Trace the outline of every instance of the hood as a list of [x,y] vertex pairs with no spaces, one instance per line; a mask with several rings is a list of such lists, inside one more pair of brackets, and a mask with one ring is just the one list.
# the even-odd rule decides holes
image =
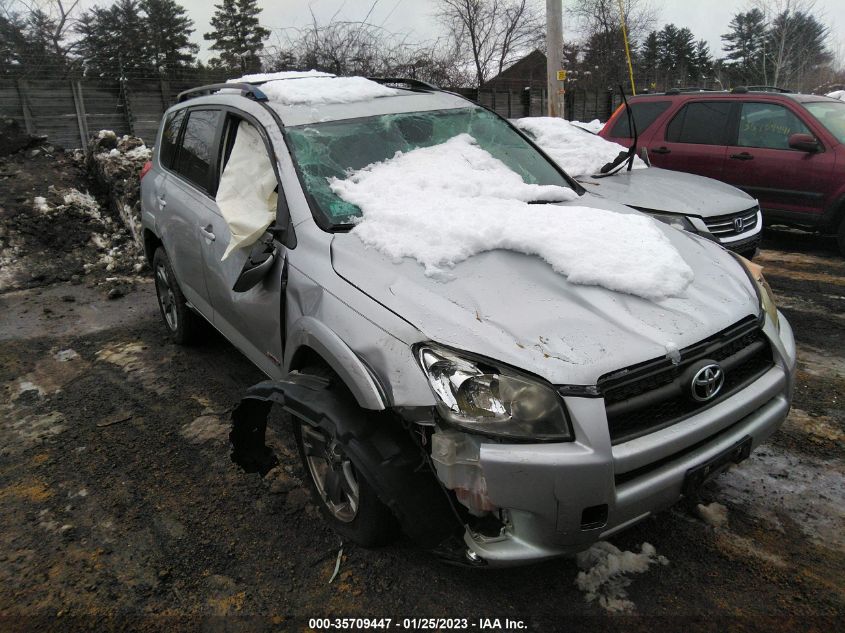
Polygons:
[[[502,250],[481,253],[454,266],[450,280],[426,277],[423,266],[410,259],[395,263],[375,249],[366,248],[355,234],[335,234],[332,243],[332,263],[339,275],[416,327],[426,339],[477,354],[537,374],[555,384],[594,385],[601,375],[641,362],[667,355],[725,329],[750,314],[759,315],[758,297],[741,266],[721,247],[683,231],[657,223],[694,271],[695,279],[682,296],[656,302],[599,287],[572,284],[538,257]],[[587,195],[571,204],[600,207],[625,213],[632,212]]]
[[586,176],[576,178],[589,192],[613,201],[641,209],[698,216],[704,218],[729,214],[747,210],[756,205],[755,199],[739,189],[727,184],[713,179],[682,172],[653,168],[625,171],[603,179]]

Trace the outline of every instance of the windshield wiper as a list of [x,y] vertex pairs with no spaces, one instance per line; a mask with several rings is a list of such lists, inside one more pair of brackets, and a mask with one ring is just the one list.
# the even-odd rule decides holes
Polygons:
[[597,174],[593,177],[601,178],[613,175],[621,171],[621,167],[627,162],[627,172],[632,170],[634,160],[636,156],[638,141],[638,132],[635,119],[631,108],[625,95],[624,90],[620,83],[619,88],[622,100],[625,107],[630,131],[634,134],[632,144],[628,151],[621,151],[613,161],[604,165],[600,170],[600,174]]

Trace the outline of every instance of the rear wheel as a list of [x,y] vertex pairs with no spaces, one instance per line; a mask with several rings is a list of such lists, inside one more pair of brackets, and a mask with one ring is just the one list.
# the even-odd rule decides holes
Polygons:
[[178,344],[186,345],[196,341],[199,337],[199,331],[202,326],[201,318],[192,311],[180,289],[177,282],[167,255],[163,248],[159,247],[155,252],[153,259],[153,269],[158,302],[162,318],[172,340]]
[[[294,430],[305,473],[309,481],[312,494],[326,520],[342,537],[365,547],[371,547],[387,543],[397,536],[398,524],[392,513],[379,499],[374,490],[359,472],[333,428],[316,427],[305,421],[294,417]],[[320,367],[305,368],[302,373],[317,375],[335,381],[339,380],[330,370]]]

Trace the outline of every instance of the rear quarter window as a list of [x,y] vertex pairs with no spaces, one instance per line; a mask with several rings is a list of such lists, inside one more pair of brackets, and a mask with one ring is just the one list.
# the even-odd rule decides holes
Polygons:
[[178,137],[185,114],[185,110],[180,110],[176,112],[169,114],[165,122],[159,149],[159,159],[161,164],[165,167],[172,168],[177,149]]
[[665,140],[669,142],[694,144],[727,145],[729,123],[732,106],[732,102],[706,101],[688,103],[677,113],[667,127]]
[[[643,134],[654,122],[657,118],[667,110],[671,104],[671,101],[661,101],[635,102],[630,104],[636,128],[639,134]],[[627,115],[623,109],[620,113],[620,117],[613,126],[610,136],[620,138],[632,138],[632,133],[630,129]]]

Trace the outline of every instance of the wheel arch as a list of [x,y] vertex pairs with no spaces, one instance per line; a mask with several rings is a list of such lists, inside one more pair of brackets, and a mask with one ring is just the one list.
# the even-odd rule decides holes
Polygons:
[[150,266],[152,267],[153,258],[156,250],[160,247],[163,247],[163,242],[153,231],[148,228],[144,228],[143,233],[143,243],[145,256]]
[[373,373],[346,343],[333,331],[320,321],[312,317],[305,316],[296,321],[288,332],[285,344],[285,368],[287,372],[298,370],[317,364],[324,364],[334,371],[351,392],[360,406],[365,409],[374,410],[385,410],[388,405],[384,391]]

